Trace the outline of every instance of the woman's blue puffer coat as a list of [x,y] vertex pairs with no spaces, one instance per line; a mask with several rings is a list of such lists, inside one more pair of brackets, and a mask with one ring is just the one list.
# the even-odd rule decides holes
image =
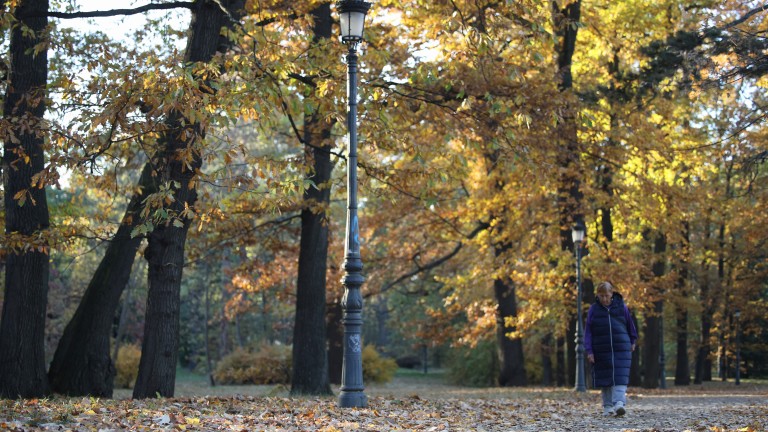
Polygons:
[[625,315],[625,306],[622,298],[618,293],[614,293],[610,306],[604,306],[597,301],[592,305],[593,315],[591,324],[592,342],[592,348],[595,359],[593,367],[593,387],[607,387],[617,385],[628,385],[632,356],[631,342]]

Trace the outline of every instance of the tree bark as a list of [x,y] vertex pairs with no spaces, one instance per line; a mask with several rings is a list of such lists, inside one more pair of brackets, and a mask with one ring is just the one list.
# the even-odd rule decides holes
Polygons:
[[[45,186],[32,185],[33,176],[44,169],[44,134],[39,125],[44,116],[48,67],[47,48],[35,53],[35,47],[45,42],[45,30],[49,22],[45,16],[49,7],[48,0],[23,0],[14,11],[21,23],[12,27],[10,34],[10,75],[4,102],[3,116],[7,126],[3,137],[4,147],[2,164],[5,214],[5,232],[28,236],[31,243],[34,236],[43,235],[50,225]],[[44,243],[27,250],[6,246],[5,290],[0,330],[0,398],[29,398],[46,396],[50,391],[46,371],[44,345],[49,269],[48,245]],[[17,194],[22,194],[26,202],[17,201]],[[39,14],[34,19],[29,14]]]
[[[512,318],[517,316],[517,308],[515,286],[511,280],[494,279],[494,292],[498,306],[496,318],[497,338],[500,361],[500,371],[498,382],[499,386],[526,386],[527,380],[524,364],[524,357],[522,339],[508,337],[507,333],[515,330],[515,328],[506,326],[506,318]],[[496,257],[506,254],[509,246],[495,247]]]
[[[156,225],[149,235],[145,256],[148,263],[148,287],[146,319],[139,372],[133,394],[133,398],[162,397],[172,397],[174,393],[178,346],[180,303],[180,293],[186,236],[190,225],[190,218],[182,217],[180,227],[173,223]],[[204,137],[205,132],[201,124],[187,121],[178,111],[170,114],[166,124],[167,130],[163,137],[164,149],[158,170],[165,181],[172,185],[174,201],[169,207],[170,214],[180,216],[186,207],[192,207],[198,197],[193,179],[202,164],[201,154],[194,152],[193,160],[185,162],[180,160],[180,153],[192,147],[195,141]],[[244,6],[238,1],[197,0],[193,9],[191,31],[186,50],[186,62],[209,62],[219,48],[227,48],[231,44],[221,33],[222,27],[231,23],[229,14],[221,8],[223,4],[229,11]]]
[[[644,370],[643,385],[644,388],[659,388],[659,378],[661,373],[659,357],[663,348],[660,343],[661,333],[661,322],[663,310],[663,300],[654,301],[654,308],[653,313],[646,317],[643,335],[643,366]],[[658,234],[654,242],[654,253],[656,257],[652,267],[652,273],[655,278],[659,278],[665,274],[665,260],[662,255],[666,250],[666,240],[664,234]]]
[[[327,207],[330,202],[330,179],[333,167],[330,157],[331,133],[332,123],[324,121],[323,113],[314,112],[305,116],[304,126],[305,154],[307,160],[313,163],[313,173],[310,178],[315,185],[304,192],[304,207],[301,213],[301,232],[298,271],[296,307],[293,343],[293,370],[291,395],[332,395],[328,375],[328,360],[326,344],[325,312],[326,302],[326,279],[328,248],[328,236]],[[331,37],[331,15],[329,2],[316,7],[312,12],[314,20],[314,43]]]
[[110,398],[113,393],[113,379],[116,371],[110,354],[110,338],[113,320],[123,291],[128,283],[137,252],[142,241],[142,237],[131,237],[131,232],[139,223],[139,216],[144,198],[158,190],[152,175],[152,165],[148,162],[143,169],[138,184],[141,191],[133,196],[127,207],[120,226],[108,245],[105,254],[91,279],[74,315],[67,325],[56,349],[48,374],[53,391],[71,396],[82,396],[87,395]]

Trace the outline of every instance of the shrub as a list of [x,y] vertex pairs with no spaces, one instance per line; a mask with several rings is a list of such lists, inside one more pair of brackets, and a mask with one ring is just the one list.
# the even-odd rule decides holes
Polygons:
[[114,382],[115,387],[120,388],[132,388],[137,380],[139,366],[141,355],[141,351],[138,345],[132,344],[124,345],[119,348],[115,365],[116,371]]
[[422,366],[422,360],[418,356],[412,355],[408,355],[406,356],[400,357],[396,359],[396,364],[397,362],[398,367],[402,368],[413,369],[418,368]]
[[253,352],[242,349],[238,349],[223,358],[217,365],[214,375],[216,382],[223,384],[267,384],[290,383],[291,371],[291,350],[290,346],[264,345],[257,351]]
[[380,355],[372,345],[366,345],[362,352],[362,359],[363,375],[364,381],[379,383],[385,383],[391,381],[398,367],[395,360],[388,358],[381,357]]
[[448,368],[448,378],[453,384],[479,387],[492,386],[496,385],[499,372],[499,362],[497,356],[495,341],[483,341],[479,341],[475,347],[462,347],[454,349],[451,353]]

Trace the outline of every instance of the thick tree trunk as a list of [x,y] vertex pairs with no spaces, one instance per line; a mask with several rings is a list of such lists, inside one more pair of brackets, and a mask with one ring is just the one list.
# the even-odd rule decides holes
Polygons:
[[[521,338],[509,338],[506,333],[515,331],[515,327],[506,327],[506,318],[513,318],[517,316],[517,308],[515,288],[511,280],[494,279],[494,293],[498,305],[497,314],[497,338],[500,361],[500,373],[498,381],[500,386],[526,386],[527,380],[524,364],[524,356]],[[496,256],[504,255],[509,247],[496,248]]]
[[[661,346],[661,324],[663,309],[663,300],[654,302],[654,309],[652,314],[646,317],[643,335],[643,366],[644,370],[643,385],[644,388],[658,388],[661,373],[660,364],[660,357],[663,346]],[[666,267],[663,255],[666,250],[666,240],[664,234],[659,234],[654,241],[654,254],[657,255],[652,266],[653,277],[658,278],[664,275]]]
[[[311,179],[315,186],[306,190],[304,194],[305,207],[301,213],[301,232],[298,268],[296,307],[293,343],[293,369],[291,395],[332,395],[328,374],[328,360],[326,344],[326,279],[328,248],[328,236],[327,207],[330,201],[330,187],[329,182],[333,168],[330,157],[331,123],[324,121],[322,113],[311,113],[304,118],[304,140],[309,146],[305,148],[306,159],[314,164]],[[314,18],[314,41],[331,38],[331,26],[330,3],[320,4],[312,13]]]
[[140,193],[133,196],[127,208],[121,224],[107,247],[105,254],[96,270],[74,315],[66,327],[57,347],[48,373],[53,391],[72,396],[90,395],[100,397],[112,397],[115,370],[110,354],[110,339],[113,320],[123,291],[128,282],[137,251],[142,241],[141,237],[131,237],[131,232],[139,222],[139,215],[144,199],[157,189],[152,174],[152,165],[148,162],[144,167],[139,180]]
[[[44,169],[44,133],[38,130],[38,124],[44,115],[48,69],[47,49],[36,52],[35,47],[43,43],[47,24],[48,0],[25,0],[14,10],[21,23],[12,27],[10,38],[10,75],[4,102],[3,115],[6,126],[3,141],[4,150],[2,163],[5,215],[5,230],[7,234],[16,233],[32,238],[45,232],[49,227],[49,214],[46,198],[46,188],[33,186],[32,177]],[[30,250],[6,249],[5,290],[0,330],[0,398],[28,398],[46,396],[50,391],[46,371],[44,345],[45,339],[45,319],[49,274],[48,246],[44,243]],[[18,193],[23,194],[24,204],[16,199]]]
[[[190,219],[182,218],[180,227],[173,223],[156,225],[153,231],[149,234],[145,257],[148,263],[148,290],[146,319],[139,372],[133,394],[133,398],[162,397],[172,397],[174,393],[178,346],[181,280],[184,263],[184,250]],[[191,161],[180,161],[180,155],[205,135],[200,123],[189,123],[178,112],[171,114],[167,122],[168,131],[164,135],[164,150],[159,171],[164,181],[177,186],[172,188],[175,201],[169,206],[170,213],[179,217],[187,206],[192,207],[196,200],[197,193],[192,181],[202,164],[200,153],[195,153]],[[192,29],[186,50],[186,62],[210,62],[219,47],[229,47],[229,41],[221,35],[221,28],[230,23],[228,14],[222,10],[222,4],[229,8],[236,2],[239,9],[243,5],[235,1],[226,1],[198,0],[193,9]]]

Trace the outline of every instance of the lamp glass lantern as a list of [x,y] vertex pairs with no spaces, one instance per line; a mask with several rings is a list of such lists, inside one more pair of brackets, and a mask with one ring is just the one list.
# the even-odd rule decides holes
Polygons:
[[584,239],[586,231],[586,227],[582,222],[578,222],[577,224],[573,226],[572,231],[572,239],[575,244],[580,245]]
[[342,0],[336,3],[340,15],[341,39],[342,43],[356,43],[362,41],[366,14],[372,3],[358,0]]

